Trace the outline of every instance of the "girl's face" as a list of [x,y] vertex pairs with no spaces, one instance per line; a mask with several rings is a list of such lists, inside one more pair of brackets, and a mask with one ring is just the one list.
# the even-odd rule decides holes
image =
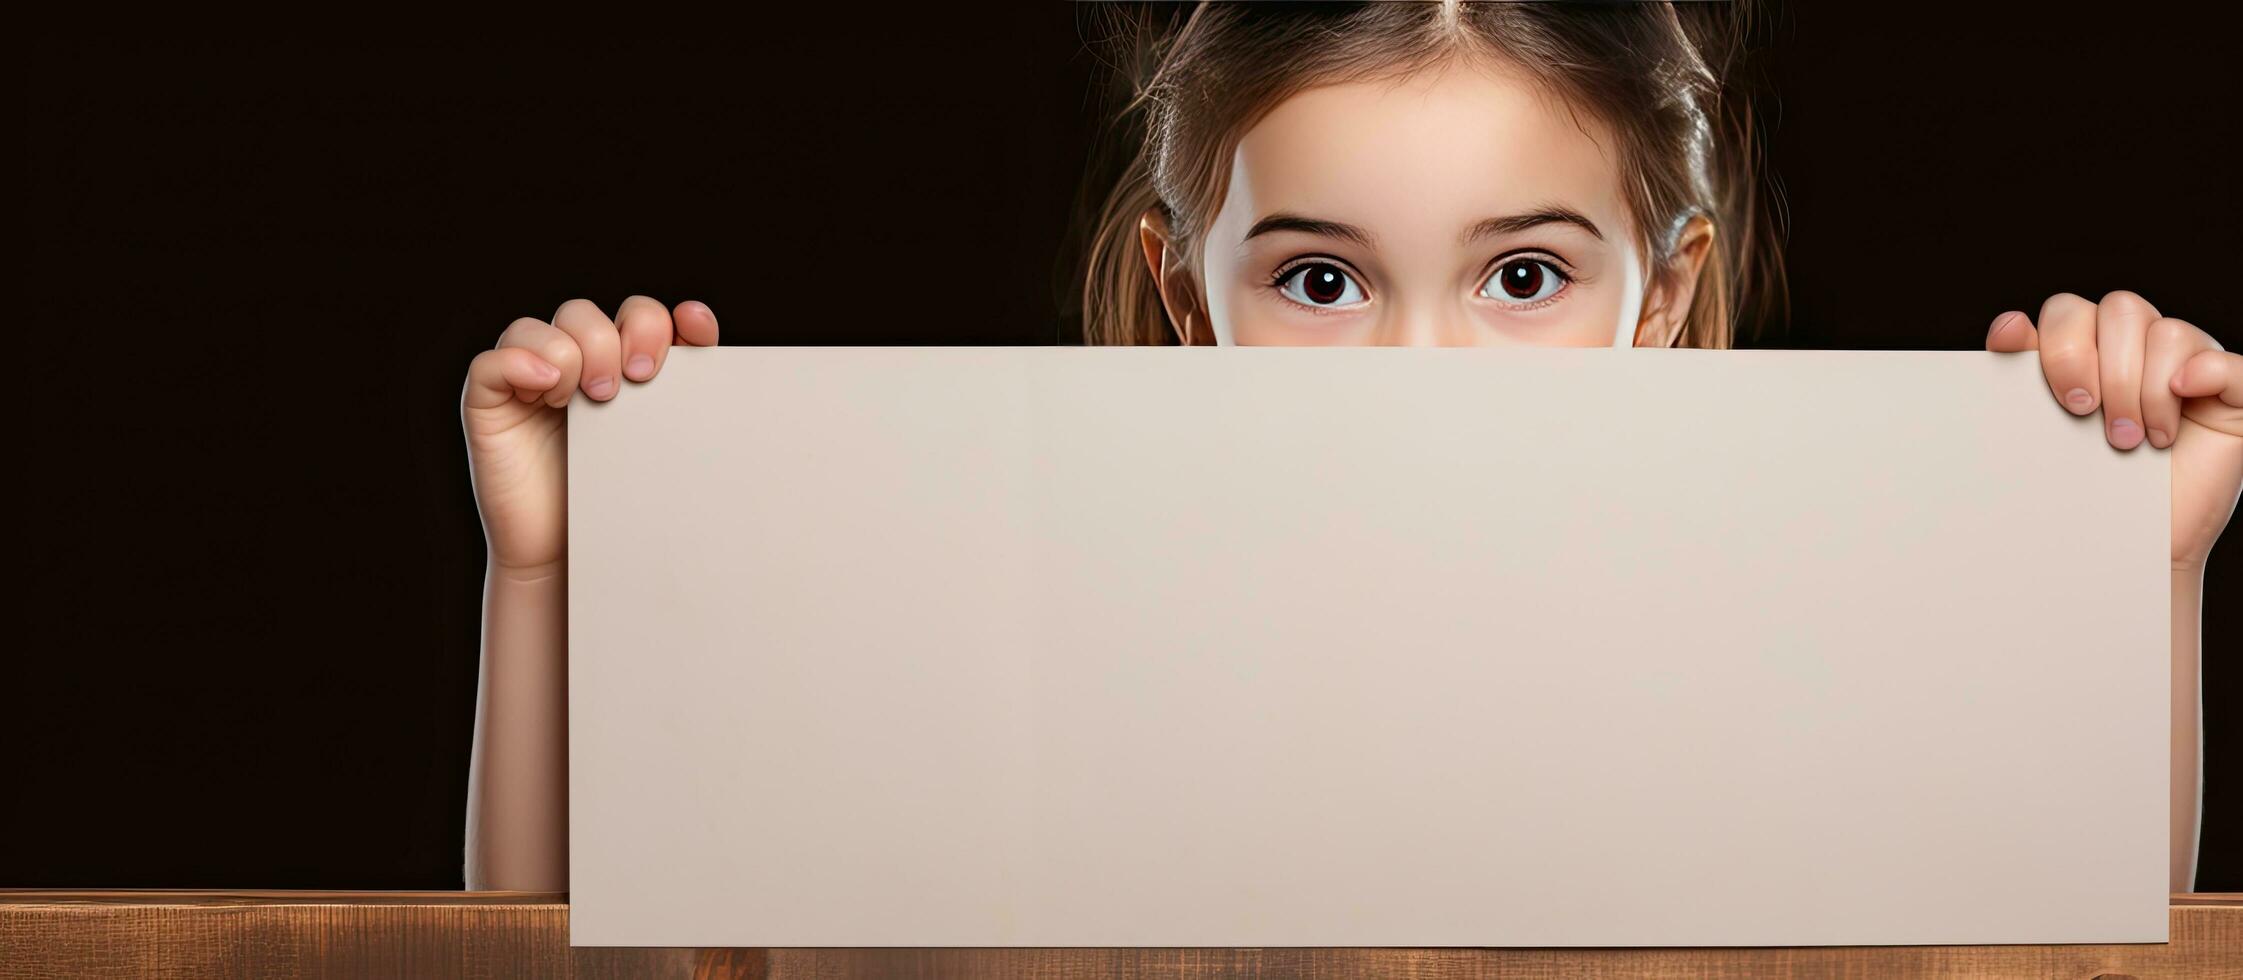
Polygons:
[[1641,257],[1623,199],[1608,130],[1499,69],[1454,61],[1408,78],[1313,87],[1286,100],[1243,136],[1234,158],[1225,201],[1208,230],[1200,270],[1208,319],[1217,343],[1256,345],[1489,345],[1598,346],[1633,343],[1642,324],[1647,344],[1664,345],[1660,332],[1681,321],[1642,323],[1646,300]]

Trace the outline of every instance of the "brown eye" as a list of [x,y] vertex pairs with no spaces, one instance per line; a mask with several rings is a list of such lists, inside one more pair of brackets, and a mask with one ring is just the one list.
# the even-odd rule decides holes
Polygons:
[[1498,268],[1481,290],[1482,295],[1512,303],[1529,303],[1550,297],[1567,281],[1563,273],[1546,261],[1522,258],[1510,261]]
[[1280,284],[1280,292],[1293,301],[1312,306],[1334,306],[1362,301],[1361,290],[1347,274],[1337,266],[1329,263],[1316,262],[1297,266],[1283,274]]

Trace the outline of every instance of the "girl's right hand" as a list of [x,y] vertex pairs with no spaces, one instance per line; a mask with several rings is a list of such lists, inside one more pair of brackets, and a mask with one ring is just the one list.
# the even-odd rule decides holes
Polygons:
[[714,346],[719,329],[712,311],[698,300],[680,303],[674,311],[643,295],[625,299],[613,320],[589,300],[573,299],[559,307],[551,322],[525,317],[510,323],[494,347],[472,359],[462,397],[462,415],[475,497],[484,524],[491,570],[527,578],[548,576],[562,570],[566,552],[566,406],[577,391],[602,402],[617,397],[624,379],[645,383],[657,375],[671,345]]

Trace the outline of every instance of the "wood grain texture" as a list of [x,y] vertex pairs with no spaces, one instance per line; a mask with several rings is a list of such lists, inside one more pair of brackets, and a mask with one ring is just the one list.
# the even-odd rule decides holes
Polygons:
[[1479,978],[1785,976],[2243,977],[2243,894],[2174,895],[2168,944],[2109,945],[1741,948],[1195,948],[1191,949],[809,948],[741,949],[571,948],[565,896],[513,892],[113,891],[0,890],[0,978],[112,976],[171,978],[299,976],[777,978],[1164,978],[1265,977],[1350,978],[1366,976],[1444,980]]

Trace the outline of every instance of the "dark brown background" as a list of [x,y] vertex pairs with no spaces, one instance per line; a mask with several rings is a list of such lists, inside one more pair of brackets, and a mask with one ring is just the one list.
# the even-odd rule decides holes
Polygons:
[[[21,633],[7,662],[0,886],[458,888],[477,659],[483,540],[468,483],[457,406],[466,363],[518,315],[546,316],[573,295],[612,305],[630,292],[710,301],[731,344],[1036,344],[1064,337],[1056,264],[1100,107],[1073,4],[936,6],[835,17],[829,6],[759,7],[757,22],[661,41],[329,37],[284,43],[59,34],[27,46],[19,371],[37,407],[25,423]],[[2066,290],[2092,297],[2126,287],[2238,347],[2235,63],[2223,33],[2168,8],[1968,10],[1933,4],[1812,4],[1784,11],[1752,66],[1774,88],[1762,101],[1789,219],[1794,318],[1760,346],[1976,349],[1992,316]],[[2232,542],[2214,553],[2204,630],[2208,761],[2200,890],[2243,890],[2243,668],[2232,659],[2243,565]]]

